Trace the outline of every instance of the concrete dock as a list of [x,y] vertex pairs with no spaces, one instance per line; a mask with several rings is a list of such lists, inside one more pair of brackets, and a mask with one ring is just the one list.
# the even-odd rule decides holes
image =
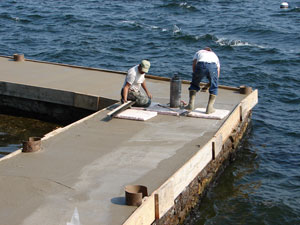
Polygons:
[[[0,161],[0,225],[54,225],[66,225],[71,219],[75,208],[78,209],[81,224],[86,225],[151,224],[154,220],[162,217],[174,204],[174,200],[212,159],[211,146],[217,145],[216,149],[220,149],[240,121],[244,120],[257,102],[257,90],[248,95],[240,94],[236,88],[220,88],[214,108],[231,110],[231,114],[222,120],[205,119],[182,116],[159,115],[147,121],[137,121],[118,119],[106,120],[106,115],[113,109],[108,105],[117,104],[120,98],[120,89],[126,76],[121,72],[107,71],[32,61],[16,62],[6,57],[0,57],[0,96],[12,96],[20,99],[36,101],[47,101],[97,111],[89,116],[47,135],[43,138],[41,151],[34,153],[21,153],[20,150]],[[125,205],[124,189],[127,184],[147,185],[149,196],[139,208]],[[150,77],[146,80],[149,91],[153,94],[153,101],[165,104],[169,102],[170,82]],[[206,107],[209,93],[199,92],[196,98],[196,107]],[[188,83],[182,83],[182,99],[188,101]],[[155,202],[155,193],[159,199],[159,203]]]

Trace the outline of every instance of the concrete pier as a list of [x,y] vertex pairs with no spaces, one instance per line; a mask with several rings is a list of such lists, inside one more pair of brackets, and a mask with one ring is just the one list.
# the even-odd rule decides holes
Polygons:
[[[32,61],[16,62],[7,57],[0,57],[0,99],[18,99],[19,103],[29,101],[62,105],[87,110],[95,113],[46,135],[42,139],[42,149],[34,153],[23,153],[19,150],[0,160],[0,218],[1,224],[19,225],[48,224],[64,225],[70,222],[74,209],[78,209],[81,224],[87,225],[149,224],[163,222],[170,209],[176,205],[176,200],[202,171],[221,154],[226,142],[239,125],[248,119],[252,109],[257,102],[257,89],[248,95],[240,94],[238,88],[220,88],[215,108],[230,110],[230,114],[222,120],[217,120],[161,115],[144,122],[118,119],[106,120],[106,114],[119,105],[120,91],[125,77],[123,72],[108,71]],[[169,102],[170,83],[167,79],[148,76],[147,85],[153,96],[153,101],[165,104]],[[139,207],[125,205],[125,185],[137,184],[147,186],[149,195]],[[208,99],[208,93],[200,92],[196,98],[196,107],[206,106]],[[188,83],[184,82],[182,88],[182,99],[188,101]],[[0,105],[12,107],[9,100],[0,101]]]

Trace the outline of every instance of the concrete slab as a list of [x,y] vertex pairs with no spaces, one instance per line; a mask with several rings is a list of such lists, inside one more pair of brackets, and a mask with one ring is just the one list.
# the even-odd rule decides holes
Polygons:
[[[132,213],[137,207],[125,206],[124,187],[128,184],[139,184],[147,186],[149,195],[160,186],[194,155],[207,141],[211,139],[226,119],[218,120],[160,115],[145,122],[119,119],[113,119],[108,122],[105,118],[110,109],[104,109],[70,126],[42,141],[42,151],[35,153],[22,153],[0,163],[0,223],[13,225],[52,224],[64,225],[69,222],[76,206],[78,210],[81,223],[90,225],[99,224],[111,225],[122,224]],[[14,62],[0,56],[0,81],[16,83],[34,86],[75,92],[119,100],[120,90],[124,80],[124,75],[114,73],[71,68],[55,65],[30,62]],[[232,111],[236,105],[240,103],[245,96],[230,90],[221,89],[214,107]],[[147,84],[154,97],[153,101],[163,103],[169,103],[169,82],[148,79]],[[205,107],[208,99],[208,93],[199,93],[196,98],[196,107]],[[184,100],[188,101],[188,84],[182,86]]]

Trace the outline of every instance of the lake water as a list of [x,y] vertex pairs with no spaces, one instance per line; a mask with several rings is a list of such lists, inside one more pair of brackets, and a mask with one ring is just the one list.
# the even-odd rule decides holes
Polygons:
[[51,132],[53,130],[57,129],[60,125],[52,123],[40,121],[35,119],[21,117],[19,116],[12,116],[8,115],[0,114],[0,158],[22,147],[22,141],[28,141],[29,137],[43,137],[47,133]]
[[[248,85],[259,90],[259,103],[253,110],[252,128],[243,142],[236,161],[227,169],[217,185],[209,192],[202,205],[193,211],[186,224],[300,224],[300,83],[300,3],[292,0],[288,9],[280,9],[280,1],[266,0],[249,1],[223,0],[193,0],[189,1],[171,0],[136,1],[78,0],[69,1],[45,0],[0,1],[0,55],[10,55],[23,52],[27,58],[54,62],[125,71],[146,57],[152,63],[150,74],[169,77],[178,72],[184,79],[191,79],[192,56],[199,49],[209,45],[217,54],[221,62],[221,73],[220,84],[233,86]],[[20,141],[6,142],[6,148],[14,148]],[[0,138],[6,133],[1,125]],[[0,124],[5,124],[8,119],[1,119]]]

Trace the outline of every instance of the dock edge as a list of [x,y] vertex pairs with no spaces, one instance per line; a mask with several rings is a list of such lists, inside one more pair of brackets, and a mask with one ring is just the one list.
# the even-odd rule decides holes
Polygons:
[[122,225],[142,225],[151,224],[155,225],[168,224],[177,224],[182,223],[189,211],[196,205],[200,198],[204,196],[207,189],[224,169],[231,158],[235,153],[239,142],[242,138],[248,126],[251,119],[252,109],[258,102],[258,90],[254,90],[251,94],[247,95],[235,108],[216,133],[212,139],[211,139],[188,161],[163,184],[148,197],[143,202]]

